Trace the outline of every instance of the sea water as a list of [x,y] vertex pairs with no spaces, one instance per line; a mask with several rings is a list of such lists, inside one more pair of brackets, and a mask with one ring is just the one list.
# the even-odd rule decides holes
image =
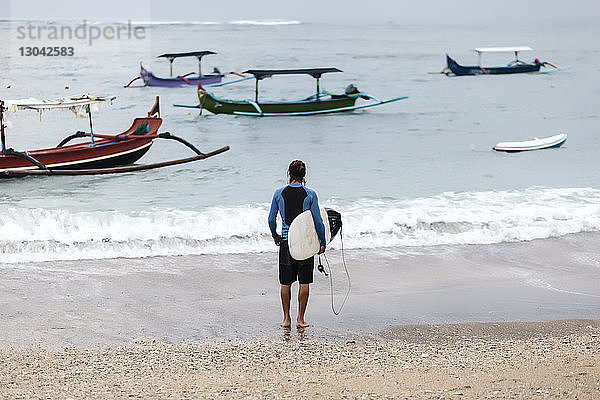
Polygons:
[[[21,57],[9,52],[0,55],[0,99],[72,97],[83,93],[117,96],[113,104],[94,112],[94,132],[116,134],[128,128],[134,117],[145,115],[159,95],[164,130],[186,139],[205,152],[229,145],[232,150],[207,160],[155,170],[117,175],[61,177],[31,177],[0,181],[0,263],[9,263],[177,255],[275,252],[265,219],[274,189],[283,185],[288,163],[297,157],[308,164],[307,184],[318,192],[320,202],[342,212],[346,249],[416,249],[438,245],[503,243],[552,238],[575,233],[600,231],[599,94],[600,53],[595,42],[600,33],[598,25],[553,24],[470,26],[436,25],[315,23],[299,21],[238,21],[234,23],[141,22],[150,37],[140,48],[129,42],[113,43],[99,41],[70,58],[53,60]],[[219,53],[203,59],[203,70],[237,71],[255,68],[337,67],[345,72],[323,75],[320,88],[340,94],[352,82],[362,91],[382,99],[408,95],[409,99],[351,113],[301,117],[257,118],[212,114],[171,106],[175,104],[197,104],[196,88],[122,88],[139,71],[139,62],[159,76],[169,76],[168,62],[155,57],[161,53],[207,49]],[[549,73],[506,76],[449,77],[437,73],[445,66],[445,52],[464,64],[476,63],[475,46],[531,45],[536,51],[520,55],[527,62],[536,57],[571,69]],[[89,130],[88,121],[67,112],[44,113],[22,112],[8,115],[7,146],[20,150],[50,147],[77,130]],[[315,81],[309,76],[280,76],[260,82],[262,100],[294,100],[313,94]],[[491,151],[496,142],[528,140],[567,132],[568,138],[563,148],[512,154]],[[158,140],[139,163],[155,162],[191,156],[191,151],[178,143]],[[252,99],[255,93],[253,80],[210,90],[222,98]],[[174,61],[176,75],[197,70],[194,58]],[[0,22],[1,37],[13,36],[14,22]],[[504,64],[512,55],[483,57],[490,64]]]

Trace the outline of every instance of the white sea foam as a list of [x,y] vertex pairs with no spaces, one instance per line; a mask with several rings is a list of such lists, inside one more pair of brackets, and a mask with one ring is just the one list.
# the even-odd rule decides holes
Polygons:
[[[0,262],[13,263],[33,261],[93,259],[171,255],[244,253],[274,251],[266,220],[269,204],[254,204],[227,208],[213,207],[198,211],[186,211],[173,209],[131,212],[108,211],[78,212],[56,209],[22,208],[0,204]],[[486,244],[546,238],[587,231],[600,231],[600,190],[586,188],[566,189],[531,188],[523,191],[505,191],[466,193],[445,193],[432,197],[407,200],[382,200],[364,199],[349,203],[333,199],[324,203],[342,212],[344,244],[346,248],[374,248],[396,246],[427,246],[457,244]],[[340,247],[337,239],[331,246]]]
[[[224,22],[214,21],[191,21],[177,20],[167,21],[155,20],[153,21],[131,21],[131,25],[154,26],[160,26],[165,25],[163,26],[178,25],[220,25]],[[120,22],[126,24],[130,22]]]
[[[229,24],[236,25],[248,25],[267,26],[290,25],[295,25],[302,24],[302,21],[292,20],[239,20],[222,22],[224,21],[185,21],[181,20],[177,21],[132,21],[131,24],[135,25],[154,26],[185,25],[225,25]],[[130,22],[123,22],[124,25]]]
[[600,189],[554,189],[532,188],[522,191],[510,191],[463,193],[445,193],[438,196],[402,201],[360,201],[344,209],[344,230],[347,247],[418,246],[453,244],[485,244],[520,241],[561,236],[572,233],[600,230]]
[[287,25],[297,25],[302,23],[301,21],[291,20],[239,20],[237,21],[230,21],[229,24],[242,25],[255,25],[266,26]]

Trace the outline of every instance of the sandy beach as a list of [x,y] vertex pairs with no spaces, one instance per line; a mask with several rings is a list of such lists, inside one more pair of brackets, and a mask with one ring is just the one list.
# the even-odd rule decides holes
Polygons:
[[[212,256],[164,257],[3,265],[0,274],[1,334],[0,341],[0,397],[5,398],[324,398],[551,398],[600,399],[600,298],[596,250],[600,234],[584,234],[537,241],[485,246],[443,246],[414,250],[348,251],[346,257],[352,280],[350,297],[340,316],[331,314],[329,281],[317,273],[308,310],[310,329],[285,331],[279,328],[280,313],[274,253]],[[347,286],[337,251],[328,252],[334,273],[334,299],[338,307]]]
[[481,398],[510,399],[535,398],[596,399],[600,397],[600,320],[572,320],[540,323],[490,323],[389,327],[375,337],[319,340],[303,338],[302,332],[293,331],[278,340],[235,340],[172,345],[155,341],[139,341],[127,346],[110,346],[97,349],[66,348],[60,351],[51,351],[37,348],[0,352],[0,397],[7,398],[174,398],[186,399],[237,398],[269,399],[288,398],[384,399],[438,399]]

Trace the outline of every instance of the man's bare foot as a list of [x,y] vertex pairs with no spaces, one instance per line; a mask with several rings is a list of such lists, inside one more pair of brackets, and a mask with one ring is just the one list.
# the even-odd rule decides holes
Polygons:
[[291,326],[291,319],[284,319],[284,320],[280,325],[281,327],[286,328],[290,328]]
[[297,321],[297,328],[306,328],[310,326],[310,324],[305,322],[306,321]]

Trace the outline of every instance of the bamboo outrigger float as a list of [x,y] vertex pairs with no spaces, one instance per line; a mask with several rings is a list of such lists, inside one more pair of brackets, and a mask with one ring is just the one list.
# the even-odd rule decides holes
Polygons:
[[[233,100],[221,99],[206,90],[199,83],[198,90],[199,104],[194,106],[174,105],[178,107],[205,109],[215,114],[227,114],[262,117],[271,116],[296,116],[343,112],[367,108],[402,100],[408,98],[408,95],[386,100],[380,100],[373,96],[361,92],[353,85],[348,86],[344,94],[335,94],[320,90],[320,79],[324,73],[343,72],[336,68],[328,68],[295,69],[283,70],[248,70],[243,72],[253,75],[256,79],[254,100]],[[316,91],[314,95],[296,101],[282,102],[269,102],[259,101],[259,82],[263,79],[278,75],[297,75],[300,74],[308,74],[316,80]],[[369,103],[356,105],[358,99],[369,101]]]
[[[524,62],[519,59],[519,52],[534,50],[530,47],[526,46],[519,46],[515,47],[500,47],[478,48],[473,49],[478,55],[478,66],[464,66],[459,64],[446,53],[447,67],[442,71],[448,75],[452,74],[457,76],[474,75],[499,75],[521,73],[539,72],[542,67],[549,66],[559,70],[559,68],[548,62],[542,62],[537,58],[531,63]],[[487,53],[508,53],[514,53],[515,57],[507,66],[487,67],[482,66],[482,54]]]
[[[203,57],[209,55],[218,54],[212,51],[207,50],[203,51],[197,51],[181,53],[166,53],[158,56],[158,58],[166,58],[170,64],[170,74],[169,78],[161,78],[156,76],[150,71],[144,68],[140,62],[140,75],[129,82],[125,87],[130,87],[132,83],[140,79],[144,82],[143,86],[168,87],[181,87],[196,86],[200,84],[204,86],[221,86],[238,82],[253,78],[244,76],[235,72],[231,72],[224,74],[219,71],[215,67],[214,72],[203,76],[201,62]],[[176,58],[196,57],[198,61],[198,73],[190,72],[186,74],[173,77],[173,63]],[[222,82],[224,77],[230,74],[237,75],[241,78],[225,82]]]
[[[146,117],[135,118],[129,129],[116,135],[94,133],[90,105],[115,99],[86,97],[64,99],[43,102],[27,100],[19,101],[0,101],[0,137],[1,141],[0,162],[0,178],[33,175],[88,175],[120,173],[151,169],[186,163],[207,158],[229,150],[227,146],[205,154],[188,142],[167,132],[158,133],[161,123],[158,95],[152,109]],[[56,147],[52,148],[22,152],[6,147],[5,123],[4,114],[7,110],[25,110],[41,110],[67,109],[78,111],[85,109],[89,116],[90,132],[79,131],[63,139]],[[178,141],[194,151],[195,155],[190,157],[145,165],[132,165],[147,152],[155,140],[160,138]],[[67,145],[71,140],[79,138],[90,138],[82,143]]]

